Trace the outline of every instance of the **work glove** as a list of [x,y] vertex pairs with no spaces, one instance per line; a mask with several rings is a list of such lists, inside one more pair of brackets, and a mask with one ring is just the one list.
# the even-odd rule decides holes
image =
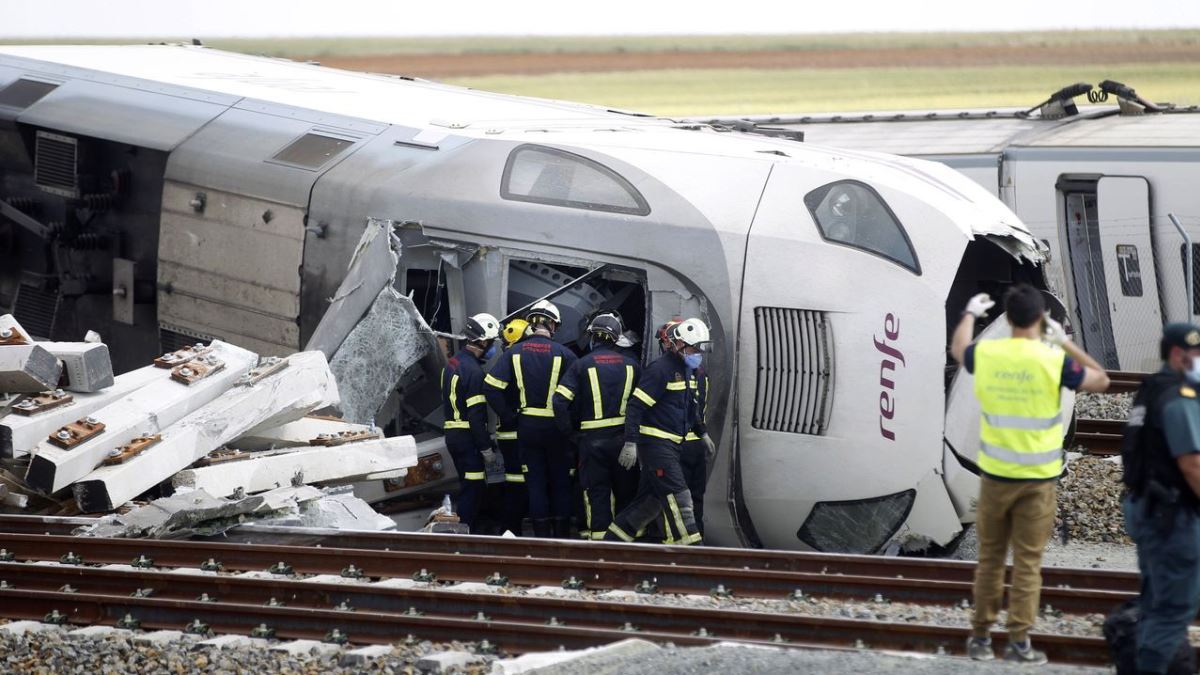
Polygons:
[[988,310],[994,307],[995,303],[987,293],[981,293],[972,297],[968,302],[964,311],[971,314],[977,318],[981,318],[987,315]]
[[701,436],[701,440],[704,442],[706,455],[707,460],[711,462],[715,457],[717,452],[717,448],[715,443],[707,433],[706,433]]
[[618,457],[618,463],[627,470],[632,469],[637,461],[637,447],[635,443],[627,442],[624,445]]
[[481,450],[480,453],[484,463],[485,471],[495,466],[498,461],[502,460],[493,449],[489,447]]
[[1045,313],[1042,334],[1044,340],[1049,343],[1060,347],[1067,338],[1063,325],[1051,317],[1049,313]]

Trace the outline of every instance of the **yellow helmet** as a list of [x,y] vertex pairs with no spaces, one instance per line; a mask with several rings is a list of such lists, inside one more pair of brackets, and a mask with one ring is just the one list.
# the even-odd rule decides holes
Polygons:
[[514,318],[507,323],[503,330],[503,335],[506,345],[510,346],[527,334],[529,323],[525,319],[519,318]]

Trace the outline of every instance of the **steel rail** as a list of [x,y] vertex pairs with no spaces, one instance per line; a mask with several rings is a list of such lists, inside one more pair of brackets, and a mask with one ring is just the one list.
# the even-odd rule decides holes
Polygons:
[[1076,430],[1073,442],[1086,448],[1088,454],[1106,456],[1119,455],[1124,421],[1117,420],[1089,419],[1079,418],[1076,424]]
[[[947,568],[964,574],[956,580],[936,573],[917,577],[877,572],[889,570],[890,558],[875,558],[862,575],[851,571],[818,564],[815,572],[698,566],[686,564],[658,564],[609,560],[601,548],[592,548],[595,558],[589,560],[523,557],[518,553],[490,555],[283,546],[57,536],[0,534],[0,545],[20,560],[56,561],[68,553],[78,553],[86,563],[125,563],[144,555],[162,566],[194,567],[211,558],[230,571],[261,571],[278,562],[286,562],[299,574],[337,574],[352,563],[367,577],[411,576],[424,569],[443,580],[478,581],[500,571],[514,583],[524,585],[557,585],[573,576],[591,589],[631,589],[642,582],[654,582],[663,593],[707,593],[721,584],[743,596],[770,598],[788,596],[798,589],[805,593],[854,594],[857,598],[885,591],[891,601],[927,602],[934,596],[941,602],[956,602],[971,595],[952,582],[970,582],[974,564],[952,565]],[[1137,576],[1129,573],[1100,570],[1071,570],[1047,568],[1043,577],[1044,591],[1054,598],[1060,592],[1068,596],[1076,589],[1137,592]],[[926,572],[942,569],[923,565]]]
[[1123,393],[1129,393],[1137,391],[1143,380],[1150,374],[1142,372],[1116,371],[1106,371],[1110,379],[1110,386],[1106,393],[1112,394]]
[[[261,624],[270,627],[279,639],[321,639],[334,627],[355,643],[391,644],[411,635],[418,639],[475,641],[483,637],[510,653],[593,646],[636,635],[649,640],[690,646],[711,644],[731,638],[719,634],[734,627],[722,622],[715,630],[719,635],[671,633],[496,620],[490,617],[471,619],[380,612],[328,610],[223,602],[213,602],[0,588],[0,613],[15,619],[39,619],[56,611],[70,623],[115,625],[126,616],[136,619],[143,629],[179,629],[197,620],[216,633],[248,634]],[[788,617],[794,622],[804,624],[805,643],[734,638],[739,642],[790,647],[847,647],[942,653],[961,645],[969,628],[892,623],[821,617]],[[1099,638],[1038,634],[1032,637],[1057,663],[1106,664],[1108,660],[1107,644]],[[648,606],[628,603],[624,610],[641,617]],[[771,615],[737,612],[759,621]],[[1003,645],[1004,633],[995,630],[993,640]],[[711,612],[714,621],[722,616],[722,612]]]
[[[544,539],[490,537],[474,535],[434,535],[419,533],[369,532],[242,526],[231,533],[239,539],[282,541],[287,544],[268,544],[282,549],[293,546],[360,550],[353,555],[370,556],[372,552],[425,553],[441,556],[491,556],[572,561],[582,565],[602,562],[718,568],[746,571],[803,572],[813,574],[971,582],[974,576],[975,562],[895,557],[710,547],[687,547]],[[1043,571],[1043,586],[1136,593],[1139,588],[1137,573],[1111,570],[1046,567]],[[0,516],[0,547],[4,547],[9,534],[55,533],[70,530],[57,519],[34,516]],[[69,542],[85,541],[90,538],[59,537],[60,555],[70,549]],[[133,542],[154,540],[120,540],[127,548]],[[129,562],[136,554],[112,562]]]

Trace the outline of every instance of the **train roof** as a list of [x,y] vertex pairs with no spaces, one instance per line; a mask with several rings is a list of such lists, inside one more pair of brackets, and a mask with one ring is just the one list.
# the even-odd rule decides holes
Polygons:
[[1081,106],[1079,114],[1058,118],[1044,118],[1017,108],[989,109],[872,112],[703,118],[695,119],[718,124],[750,123],[759,126],[803,132],[806,141],[825,145],[911,156],[937,156],[999,153],[1008,147],[1052,147],[1075,148],[1098,147],[1155,147],[1168,148],[1200,146],[1200,116],[1194,108],[1136,115],[1120,114],[1117,105]]

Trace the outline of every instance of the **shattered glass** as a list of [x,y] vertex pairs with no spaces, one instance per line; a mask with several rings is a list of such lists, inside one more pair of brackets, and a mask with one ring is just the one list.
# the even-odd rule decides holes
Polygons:
[[873,554],[882,549],[896,532],[907,517],[915,500],[916,489],[909,490],[881,497],[859,500],[832,502],[818,502],[796,535],[800,540],[818,551],[836,553]]

